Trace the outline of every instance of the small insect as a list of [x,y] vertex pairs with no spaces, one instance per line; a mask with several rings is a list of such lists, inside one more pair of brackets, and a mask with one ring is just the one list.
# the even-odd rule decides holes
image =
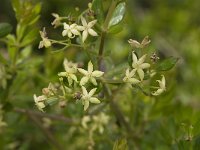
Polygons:
[[155,63],[160,59],[157,55],[155,51],[151,56],[150,58],[153,63]]

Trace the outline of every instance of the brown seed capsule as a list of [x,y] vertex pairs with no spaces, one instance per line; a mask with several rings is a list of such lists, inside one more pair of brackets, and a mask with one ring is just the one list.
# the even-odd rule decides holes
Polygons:
[[158,59],[159,60],[160,59],[155,52],[151,55],[151,57],[150,58],[153,63],[156,63]]

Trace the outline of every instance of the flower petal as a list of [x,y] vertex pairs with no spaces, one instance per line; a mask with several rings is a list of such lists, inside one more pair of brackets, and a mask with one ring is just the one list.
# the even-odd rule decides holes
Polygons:
[[88,93],[85,87],[84,86],[80,87],[82,88],[83,95],[86,96],[88,95]]
[[105,72],[99,71],[95,70],[97,71],[93,71],[92,74],[93,77],[101,77],[104,73]]
[[148,63],[144,63],[140,65],[141,70],[142,69],[145,69],[150,67],[150,64]]
[[158,90],[152,93],[152,95],[157,96],[163,93],[165,91],[162,89],[158,89]]
[[77,82],[77,77],[73,74],[69,74],[70,78]]
[[94,20],[90,22],[89,22],[87,26],[89,27],[87,28],[91,28],[93,25],[94,27],[94,25],[97,21],[98,20]]
[[128,81],[133,84],[136,84],[140,82],[139,80],[134,78],[130,78]]
[[96,86],[97,86],[97,83],[95,78],[93,77],[91,77],[90,80],[92,83],[93,84]]
[[98,36],[98,34],[92,29],[88,29],[88,33],[93,36]]
[[89,93],[88,95],[91,97],[93,96],[96,91],[97,88],[93,88]]
[[62,35],[62,36],[66,36],[68,32],[68,30],[63,30]]
[[100,100],[96,99],[98,98],[92,97],[88,100],[92,103],[95,103],[96,104],[100,103]]
[[137,69],[137,72],[141,80],[141,82],[144,78],[144,71],[141,69]]
[[138,61],[137,57],[133,51],[132,54],[132,58],[133,64],[137,63]]
[[89,61],[88,64],[88,73],[91,74],[93,70],[93,65],[91,61]]
[[81,68],[78,68],[78,71],[84,75],[87,76],[88,74],[89,73],[85,70]]
[[86,84],[88,82],[89,78],[86,76],[82,78],[80,82],[81,87],[82,86]]
[[81,17],[81,21],[83,26],[86,27],[87,25],[87,23],[84,17]]
[[138,60],[138,64],[142,64],[145,60],[146,58],[146,54],[144,55]]
[[83,42],[87,39],[88,33],[87,29],[86,31],[85,29],[82,34],[82,40]]
[[70,27],[67,23],[63,23],[65,31],[66,29],[67,31]]
[[69,85],[71,86],[73,82],[72,77],[71,79],[69,75],[68,78],[67,77]]
[[88,109],[89,105],[89,100],[84,100],[84,111],[86,111]]

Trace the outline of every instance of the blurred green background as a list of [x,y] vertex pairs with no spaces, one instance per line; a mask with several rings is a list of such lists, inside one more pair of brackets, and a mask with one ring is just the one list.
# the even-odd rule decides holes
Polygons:
[[[188,132],[181,129],[181,124],[184,123],[187,129],[190,125],[194,126],[193,134],[195,143],[200,143],[200,63],[200,0],[167,0],[163,1],[159,0],[126,0],[127,7],[125,17],[122,23],[123,28],[116,34],[109,34],[106,40],[106,51],[112,51],[108,54],[113,58],[115,64],[119,64],[125,60],[130,50],[127,40],[131,38],[141,41],[148,34],[152,42],[148,49],[150,54],[155,49],[161,58],[172,56],[180,58],[175,68],[166,74],[167,86],[167,92],[162,98],[158,98],[158,102],[152,112],[150,122],[146,127],[147,131],[144,136],[144,140],[140,141],[142,149],[170,149],[173,144],[177,142],[172,139],[179,140],[180,147],[173,146],[174,149],[189,149],[190,142],[177,138],[181,133],[185,134]],[[14,102],[17,106],[30,108],[34,106],[32,95],[39,92],[41,88],[47,86],[48,82],[57,80],[56,74],[62,67],[62,61],[64,57],[81,60],[80,56],[77,55],[77,51],[69,50],[51,55],[50,50],[38,50],[38,45],[40,38],[38,33],[38,37],[34,43],[33,57],[39,57],[43,63],[32,71],[28,77],[17,82],[21,85],[21,91],[12,91],[16,101]],[[27,149],[38,149],[38,143],[41,149],[49,149],[48,143],[44,143],[45,139],[40,133],[38,129],[31,124],[25,124],[27,117],[20,119],[16,113],[10,112],[14,117],[8,121],[13,127],[7,130],[7,134],[0,138],[0,145],[10,145],[12,150],[12,144],[17,144],[17,148],[23,142],[20,150]],[[50,37],[60,38],[61,30],[52,28],[51,23],[53,19],[51,13],[57,13],[63,16],[72,13],[77,13],[74,7],[79,7],[80,11],[87,9],[88,0],[44,0],[40,1],[34,0],[33,3],[42,2],[41,16],[37,25],[39,31],[45,26]],[[12,8],[10,0],[0,0],[0,22],[10,22],[15,29],[17,23],[14,12]],[[61,124],[56,121],[54,131],[57,131],[56,137],[62,141],[67,140],[69,144],[70,149],[75,149],[76,146],[80,148],[79,138],[71,139],[67,132],[75,134],[72,130],[65,129],[65,124]],[[105,11],[109,6],[111,0],[103,0]],[[34,75],[41,71],[41,75],[36,77]],[[145,96],[139,96],[139,99],[145,99]],[[23,85],[29,80],[29,85]],[[25,104],[18,104],[19,100]],[[107,149],[100,146],[98,149]],[[67,114],[73,115],[72,111]],[[78,145],[74,146],[75,143],[79,143]],[[200,149],[200,145],[197,149]],[[24,94],[26,90],[26,95]]]

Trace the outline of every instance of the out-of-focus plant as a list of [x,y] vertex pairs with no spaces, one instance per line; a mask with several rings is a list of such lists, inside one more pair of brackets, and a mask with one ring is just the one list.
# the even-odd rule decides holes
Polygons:
[[[39,32],[36,26],[41,8],[41,4],[32,5],[29,1],[12,0],[12,4],[16,14],[17,24],[15,34],[10,34],[11,30],[11,26],[6,23],[0,24],[0,30],[1,42],[5,44],[5,50],[0,55],[0,81],[1,91],[0,95],[3,113],[0,113],[0,129],[5,128],[10,125],[4,119],[4,115],[10,111],[25,114],[42,130],[49,143],[53,145],[57,149],[66,149],[68,143],[71,149],[112,149],[116,150],[125,149],[141,149],[145,147],[144,143],[148,144],[153,138],[148,140],[147,132],[154,131],[157,124],[161,128],[163,125],[159,122],[153,122],[156,115],[157,101],[161,100],[166,91],[170,96],[170,87],[168,87],[169,78],[165,78],[165,74],[177,64],[178,58],[170,57],[161,60],[156,51],[150,52],[149,48],[150,40],[148,36],[144,37],[141,43],[134,39],[127,39],[130,51],[126,61],[120,64],[116,64],[112,56],[107,54],[109,50],[107,42],[112,45],[112,39],[108,39],[116,34],[122,29],[124,16],[126,11],[126,2],[122,0],[111,0],[108,10],[105,10],[104,5],[102,0],[94,0],[88,4],[88,8],[81,12],[64,16],[53,13],[54,20],[50,24],[58,30],[63,39],[59,40],[50,37],[46,28]],[[17,83],[30,84],[19,81],[27,79],[34,69],[30,69],[31,66],[37,70],[40,78],[46,78],[45,74],[41,75],[43,70],[38,66],[43,64],[40,58],[31,58],[32,44],[40,32],[41,40],[38,45],[39,50],[46,47],[47,51],[52,50],[52,54],[57,55],[71,49],[78,51],[76,59],[72,62],[69,58],[62,57],[63,61],[63,69],[52,75],[57,77],[57,82],[46,79],[49,83],[46,87],[42,89],[42,94],[33,93],[33,98],[32,107],[36,106],[41,111],[34,111],[16,107],[14,102],[15,98]],[[175,138],[170,136],[172,145],[179,144],[182,142],[183,136],[185,141],[192,141],[193,137],[193,126],[189,125],[184,125],[184,131]],[[53,120],[58,120],[70,123],[67,131],[67,135],[63,132],[55,138],[52,133],[55,131]],[[17,142],[8,145],[14,149],[20,144]],[[73,145],[69,143],[72,139],[81,141]],[[59,115],[50,114],[50,112],[59,113]],[[65,142],[57,142],[64,140],[68,140],[65,146]],[[159,130],[165,134],[164,128]],[[39,85],[32,88],[40,89]],[[49,66],[48,70],[51,70],[51,66]],[[71,117],[67,118],[62,115]],[[34,80],[34,77],[30,79]]]

